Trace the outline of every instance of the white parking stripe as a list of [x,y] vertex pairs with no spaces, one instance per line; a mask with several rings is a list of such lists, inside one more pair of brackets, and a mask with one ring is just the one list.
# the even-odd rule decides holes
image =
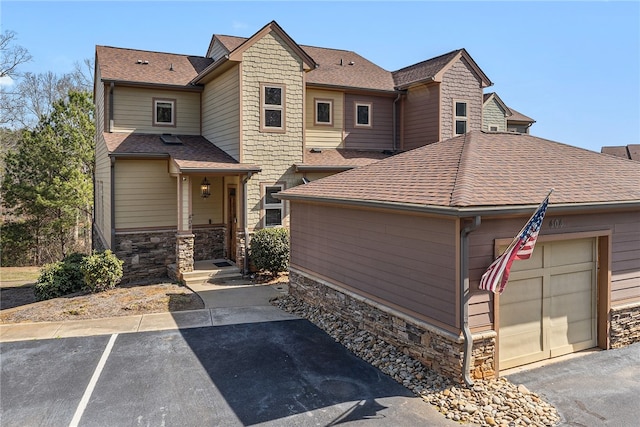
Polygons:
[[94,372],[81,400],[70,423],[69,427],[77,427],[80,420],[84,412],[95,387],[112,349],[118,334],[113,334],[110,339]]

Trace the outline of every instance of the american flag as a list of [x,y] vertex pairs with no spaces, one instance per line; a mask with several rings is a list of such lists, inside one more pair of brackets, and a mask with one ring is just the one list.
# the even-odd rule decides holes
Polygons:
[[502,293],[508,280],[511,267],[514,260],[522,260],[530,258],[534,248],[547,209],[549,198],[551,191],[547,196],[534,213],[522,230],[514,239],[504,253],[494,260],[482,276],[480,283],[479,288],[483,290],[488,290],[496,293]]

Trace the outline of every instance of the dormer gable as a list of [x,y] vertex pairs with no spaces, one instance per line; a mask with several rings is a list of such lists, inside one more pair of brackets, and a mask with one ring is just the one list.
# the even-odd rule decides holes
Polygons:
[[444,75],[457,61],[462,60],[468,65],[475,75],[483,88],[494,85],[464,48],[462,48],[401,69],[392,73],[396,85],[398,89],[405,89],[419,84],[423,84],[431,82],[442,82]]

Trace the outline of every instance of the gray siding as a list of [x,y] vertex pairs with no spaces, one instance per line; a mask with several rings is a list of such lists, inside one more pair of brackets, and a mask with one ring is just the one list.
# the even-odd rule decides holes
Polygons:
[[240,161],[240,133],[239,82],[238,67],[234,67],[206,85],[202,97],[203,101],[202,112],[202,135],[237,160]]
[[439,114],[440,96],[438,83],[426,86],[421,86],[410,89],[402,103],[403,120],[401,133],[402,149],[408,150],[436,142],[440,139],[439,134]]
[[455,221],[445,219],[315,205],[291,202],[291,264],[319,275],[339,285],[346,285],[353,291],[378,300],[394,308],[427,320],[435,320],[446,326],[454,327],[456,323],[456,231]]
[[208,54],[209,57],[216,61],[225,55],[229,53],[229,51],[217,40],[215,40]]
[[505,112],[493,97],[490,101],[483,105],[483,125],[482,129],[485,131],[490,131],[492,126],[497,127],[496,131],[503,132],[507,132],[507,122]]
[[[370,96],[347,94],[345,97],[344,112],[345,116],[345,148],[349,149],[372,150],[393,150],[393,133],[392,118],[393,98],[376,96]],[[355,102],[372,103],[372,109],[371,128],[355,127]]]
[[[594,232],[610,230],[612,234],[611,273],[611,303],[612,307],[631,300],[640,301],[640,216],[638,212],[593,214],[585,215],[552,215],[548,214],[545,218],[539,239],[544,240],[544,236],[567,234],[567,239],[571,239],[571,233]],[[477,290],[480,278],[494,258],[494,239],[512,239],[529,218],[522,217],[515,219],[483,219],[482,225],[470,235],[470,275],[472,294],[470,304],[470,326],[483,328],[489,326],[493,322],[492,309],[492,298],[488,292]],[[553,219],[560,220],[561,228],[550,228]]]

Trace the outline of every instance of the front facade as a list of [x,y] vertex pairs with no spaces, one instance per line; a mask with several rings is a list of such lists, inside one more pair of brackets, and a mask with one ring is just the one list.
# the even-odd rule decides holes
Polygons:
[[[640,168],[636,162],[614,158],[527,135],[504,132],[474,132],[430,145],[327,179],[285,191],[279,196],[291,202],[291,260],[290,293],[332,311],[403,349],[426,365],[454,378],[492,378],[502,370],[592,347],[618,348],[640,340],[640,193],[635,183],[640,182]],[[550,189],[555,188],[532,258],[514,263],[506,290],[500,296],[478,289],[479,279],[496,256],[503,252]],[[526,179],[513,179],[527,169]]]
[[463,48],[394,72],[389,72],[351,51],[297,45],[274,21],[249,38],[214,35],[204,57],[98,46],[96,50],[95,91],[96,113],[96,162],[94,247],[111,249],[124,260],[125,282],[162,277],[168,271],[178,279],[193,268],[194,261],[225,258],[247,271],[247,238],[259,228],[289,225],[289,203],[273,197],[274,193],[326,176],[379,161],[394,154],[483,127],[483,89],[493,84]]

